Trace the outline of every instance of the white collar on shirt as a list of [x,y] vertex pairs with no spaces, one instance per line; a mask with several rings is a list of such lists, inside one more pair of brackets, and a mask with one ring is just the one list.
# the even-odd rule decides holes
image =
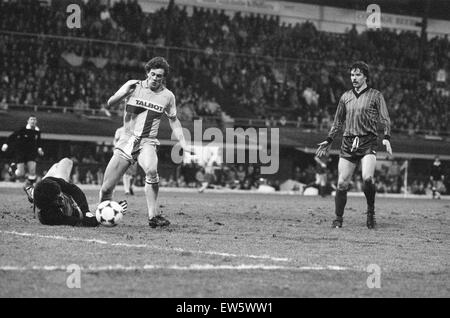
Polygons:
[[[31,130],[32,129],[30,125],[28,123],[26,126],[26,129],[30,129]],[[39,131],[39,128],[36,126],[34,130]]]

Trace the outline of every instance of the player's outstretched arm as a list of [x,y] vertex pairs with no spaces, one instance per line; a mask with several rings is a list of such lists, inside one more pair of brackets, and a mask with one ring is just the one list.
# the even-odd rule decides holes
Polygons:
[[377,103],[379,110],[379,119],[381,123],[384,127],[384,137],[382,143],[386,148],[386,150],[391,157],[392,155],[392,148],[390,143],[391,127],[391,123],[389,115],[387,108],[386,103],[382,94],[380,93],[378,98]]
[[173,134],[178,141],[179,141],[180,145],[183,150],[192,154],[194,154],[194,152],[191,146],[186,144],[185,138],[183,133],[183,129],[179,120],[176,115],[173,117],[169,117],[169,121]]
[[68,183],[61,185],[61,190],[65,193],[71,196],[80,209],[82,213],[90,212],[89,211],[89,206],[87,200],[87,199],[84,193],[79,187],[74,184]]
[[339,101],[335,115],[334,120],[329,132],[326,140],[318,144],[318,148],[316,152],[316,156],[320,158],[321,157],[328,154],[330,148],[334,138],[337,134],[342,128],[345,121],[346,113],[344,95],[342,95]]
[[2,146],[1,151],[4,152],[8,149],[10,143],[14,141],[20,133],[23,130],[21,129],[16,131],[15,131],[10,135],[9,135],[7,140]]
[[82,221],[78,218],[73,216],[63,215],[52,210],[44,210],[38,212],[38,217],[40,222],[45,225],[64,225],[77,226]]
[[99,223],[96,218],[92,213],[88,212],[82,220],[77,224],[78,226],[91,227],[95,227],[99,226]]
[[141,80],[129,80],[112,96],[108,99],[107,106],[112,107],[116,105],[124,98],[131,93],[132,93],[136,86],[140,81]]

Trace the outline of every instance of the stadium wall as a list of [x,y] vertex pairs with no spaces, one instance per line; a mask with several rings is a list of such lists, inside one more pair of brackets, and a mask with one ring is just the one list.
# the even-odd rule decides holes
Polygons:
[[[63,157],[76,155],[85,158],[92,154],[96,155],[105,147],[109,148],[108,152],[100,156],[102,160],[94,163],[82,160],[77,164],[77,177],[86,182],[88,172],[95,175],[96,184],[101,180],[103,171],[112,152],[112,138],[116,128],[121,125],[121,119],[117,117],[104,121],[92,120],[72,114],[56,114],[44,112],[37,112],[38,122],[42,132],[43,142],[43,147],[46,153],[44,158],[39,158],[38,174],[43,175],[53,163]],[[322,141],[326,136],[326,132],[320,132],[310,131],[299,128],[280,128],[280,138],[279,169],[274,175],[261,175],[268,180],[278,184],[295,177],[294,171],[295,167],[300,167],[302,171],[310,171],[315,166],[314,155],[318,142]],[[390,166],[393,160],[401,165],[405,160],[409,161],[409,180],[428,180],[428,171],[435,156],[439,154],[446,167],[450,161],[450,143],[443,141],[429,141],[393,135],[393,147],[396,158],[388,159],[380,144],[377,156],[380,163]],[[171,152],[174,141],[170,139],[170,128],[167,121],[163,120],[161,124],[161,135],[160,140],[162,145],[159,152],[160,159],[159,170],[161,177],[167,180],[172,176],[177,176],[179,172],[179,166],[172,161]],[[24,125],[29,115],[28,112],[11,111],[0,115],[0,144],[6,141],[7,136],[14,130]],[[340,141],[338,138],[333,144],[330,158],[332,162],[329,166],[331,172],[336,172]],[[0,153],[0,167],[4,170],[5,165],[11,162],[6,153]],[[193,136],[193,130],[192,123],[184,122],[183,126],[189,129]],[[313,175],[309,172],[306,184],[312,181]],[[143,174],[140,170],[140,180],[143,181]],[[412,151],[410,153],[400,151]]]
[[[101,120],[96,117],[92,119],[88,117],[69,113],[34,112],[38,119],[38,125],[41,129],[43,140],[78,141],[94,142],[111,144],[116,129],[122,125],[122,118],[115,116]],[[393,133],[392,140],[392,147],[399,157],[405,159],[433,159],[435,155],[440,155],[442,160],[450,160],[450,136],[439,140],[427,139],[427,136],[409,136]],[[291,127],[280,127],[280,146],[284,148],[291,148],[310,153],[314,152],[318,143],[326,137],[327,132],[314,129],[307,129]],[[26,111],[10,111],[0,114],[0,139],[5,138],[14,131],[25,125],[30,113]],[[162,145],[173,145],[175,141],[171,139],[171,130],[167,120],[162,120],[160,125],[159,136]],[[202,122],[202,134],[207,128],[216,127],[224,131],[224,127],[213,122]],[[194,137],[194,122],[182,122],[183,127],[189,130]],[[333,151],[337,152],[341,141],[337,139],[333,144]],[[379,156],[385,156],[384,152],[379,152]],[[239,126],[244,129],[249,128],[241,125]],[[380,144],[378,149],[383,149]]]
[[[121,117],[108,118],[103,121],[94,120],[70,113],[63,114],[43,112],[36,112],[38,119],[38,125],[41,129],[46,154],[39,166],[39,173],[44,172],[55,161],[71,154],[71,146],[76,146],[82,149],[104,145],[111,148],[115,130],[121,125]],[[283,180],[292,179],[294,167],[299,166],[303,169],[309,165],[314,165],[313,156],[317,146],[326,136],[326,132],[297,128],[280,128],[280,142],[279,171],[274,175],[264,175],[268,180]],[[417,163],[415,170],[421,171],[427,167],[435,155],[440,155],[442,161],[450,161],[450,141],[425,140],[418,137],[408,137],[394,134],[392,142],[396,161],[413,160]],[[176,142],[171,137],[171,131],[167,120],[162,120],[160,128],[161,155],[166,157],[160,161],[161,175],[167,177],[175,173],[177,165],[171,161],[170,156],[171,146]],[[4,142],[9,134],[24,125],[30,113],[23,111],[10,111],[0,115],[0,143]],[[336,139],[330,154],[336,158],[339,152],[340,140]],[[380,161],[386,160],[387,156],[380,143],[377,156]],[[85,163],[79,167],[81,176],[88,170],[93,170],[94,166]],[[194,135],[193,122],[182,122],[183,126],[188,129]],[[0,153],[0,162],[8,163],[4,153]],[[202,128],[214,127],[214,124],[206,125]],[[204,144],[210,141],[204,140]]]

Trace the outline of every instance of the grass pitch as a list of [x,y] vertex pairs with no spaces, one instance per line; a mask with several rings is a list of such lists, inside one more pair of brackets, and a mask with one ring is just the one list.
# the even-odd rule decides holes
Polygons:
[[[330,229],[334,208],[334,198],[254,194],[177,192],[166,190],[160,192],[160,208],[172,223],[168,228],[151,229],[147,224],[145,199],[142,191],[129,198],[129,210],[118,227],[78,228],[63,226],[54,227],[41,225],[33,216],[32,210],[21,189],[0,188],[0,297],[243,297],[450,297],[450,224],[449,219],[450,201],[433,201],[429,199],[396,199],[376,198],[378,230],[368,230],[365,226],[365,199],[349,196],[342,229]],[[371,266],[379,266],[379,288],[369,288],[367,282],[376,282]],[[85,190],[94,211],[98,191]],[[81,268],[79,280],[74,280],[71,263]],[[80,288],[68,288],[68,281],[74,283],[78,282]],[[123,197],[120,188],[114,197],[118,200]]]

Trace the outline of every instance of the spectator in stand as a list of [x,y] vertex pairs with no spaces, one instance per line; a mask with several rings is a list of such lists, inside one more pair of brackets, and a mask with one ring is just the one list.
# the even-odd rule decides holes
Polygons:
[[[10,108],[15,104],[58,106],[84,111],[97,108],[113,93],[111,89],[120,85],[123,72],[134,78],[139,72],[139,62],[148,60],[151,53],[142,43],[169,45],[187,48],[208,48],[206,53],[193,54],[187,50],[167,50],[174,60],[173,64],[177,74],[167,84],[186,94],[190,100],[185,120],[198,116],[211,116],[223,110],[233,116],[263,118],[274,112],[268,108],[282,108],[287,121],[294,120],[300,114],[305,118],[316,118],[323,130],[336,102],[335,98],[345,91],[342,66],[358,55],[360,59],[371,60],[374,66],[373,85],[384,91],[386,100],[392,101],[391,119],[395,128],[407,130],[412,134],[423,131],[434,134],[448,130],[450,119],[450,93],[441,80],[448,74],[450,62],[448,37],[428,39],[424,54],[424,69],[422,77],[417,74],[420,43],[418,34],[411,32],[397,32],[387,29],[357,33],[355,27],[344,34],[320,33],[311,22],[289,26],[281,24],[278,18],[237,13],[232,18],[221,12],[195,7],[188,16],[186,8],[180,8],[173,3],[152,13],[143,13],[137,1],[115,1],[111,7],[106,7],[95,1],[82,2],[82,10],[87,13],[81,29],[66,28],[66,16],[61,9],[62,3],[52,2],[51,6],[41,6],[38,1],[0,2],[0,30],[36,33],[36,37],[0,34],[0,93],[2,104],[8,104]],[[297,61],[285,60],[287,72],[272,62],[258,56],[293,58]],[[198,102],[198,97],[206,92],[217,99],[218,110],[212,99],[206,99],[207,107]],[[129,44],[97,43],[88,39],[118,40]],[[45,35],[71,36],[70,41]],[[196,74],[189,74],[190,65],[195,65]],[[216,51],[231,52],[218,57]],[[247,54],[252,57],[235,55],[236,52]],[[65,65],[59,63],[61,58],[66,61]]]

